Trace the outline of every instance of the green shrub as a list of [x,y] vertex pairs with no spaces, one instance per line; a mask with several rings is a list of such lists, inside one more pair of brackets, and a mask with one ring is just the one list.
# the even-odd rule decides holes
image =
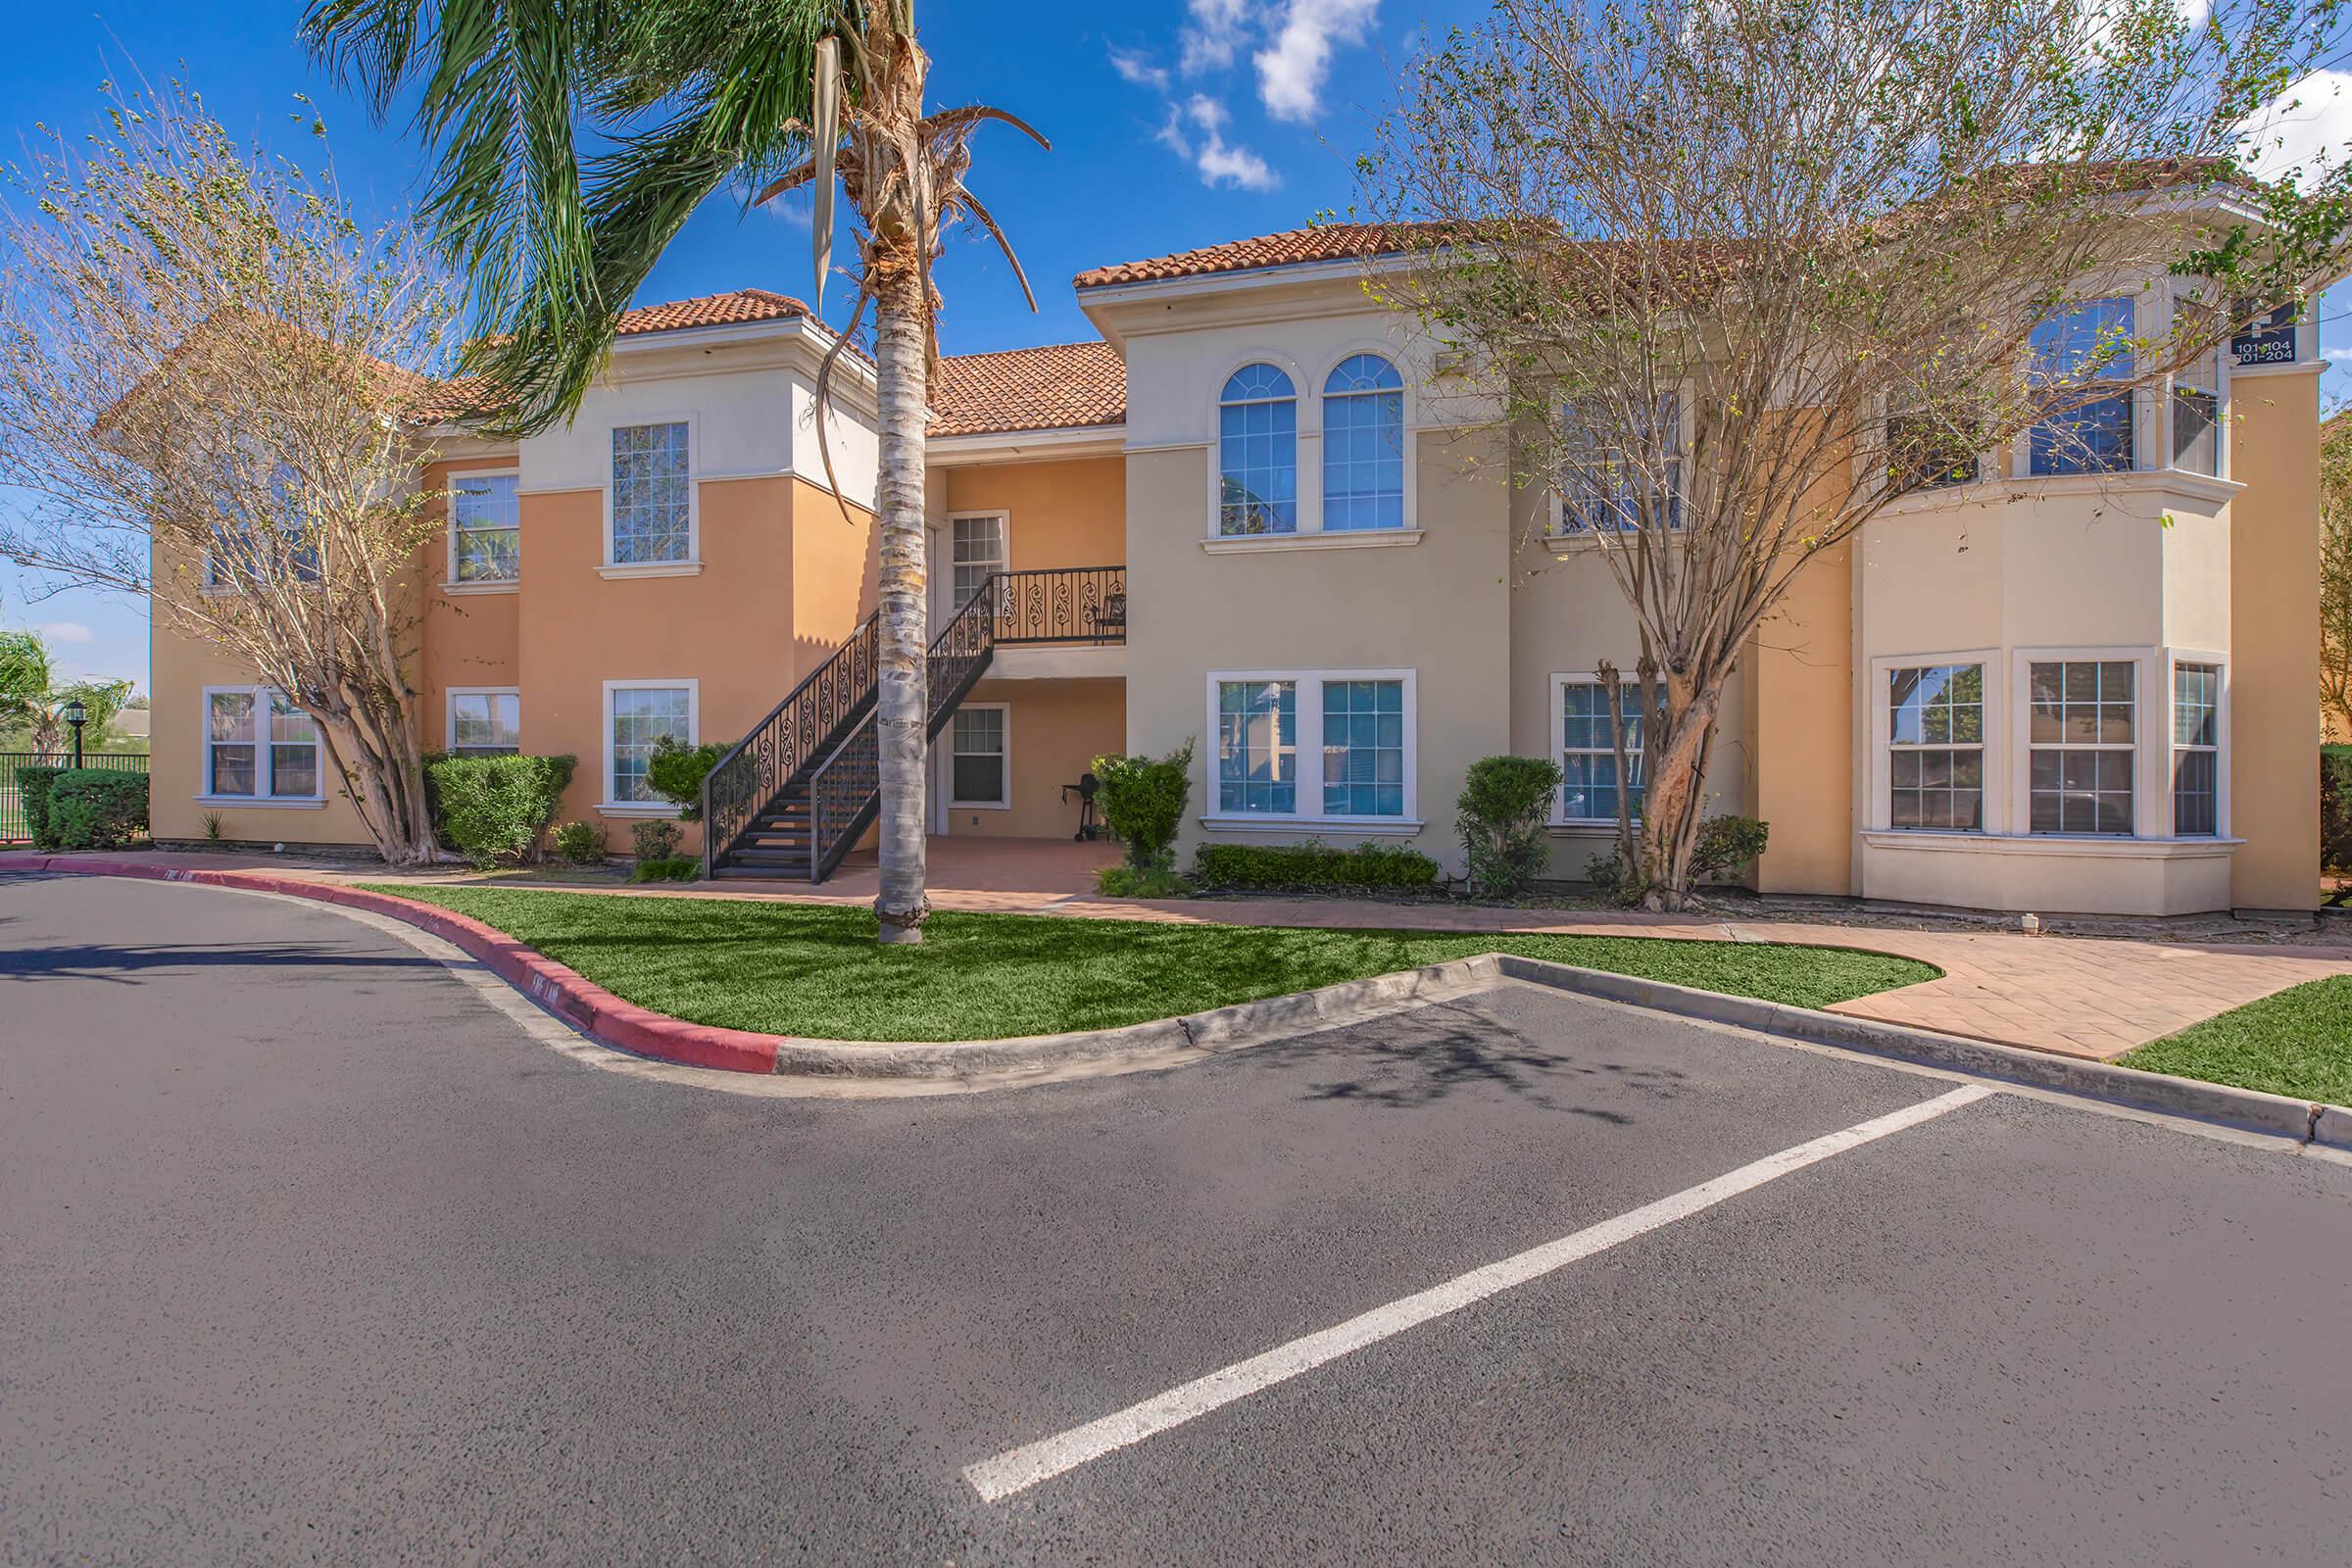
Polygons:
[[38,848],[51,851],[59,847],[51,836],[48,823],[48,806],[51,789],[55,779],[68,769],[55,765],[23,765],[14,770],[31,838]]
[[1482,759],[1472,763],[1457,803],[1456,827],[1464,842],[1469,884],[1474,895],[1490,899],[1513,899],[1525,894],[1545,863],[1543,832],[1564,775],[1555,760],[1505,754]]
[[691,822],[700,820],[702,782],[732,745],[712,743],[690,747],[665,734],[657,738],[648,763],[647,784],[656,794],[681,807],[680,820]]
[[676,856],[681,834],[676,824],[664,817],[635,822],[632,826],[632,839],[635,858],[640,862],[668,859]]
[[535,860],[577,763],[572,756],[442,757],[429,762],[425,770],[438,832],[448,845],[477,868]]
[[1722,875],[1735,875],[1765,853],[1768,844],[1769,824],[1759,819],[1743,815],[1724,814],[1707,818],[1700,827],[1693,849],[1691,868],[1694,881]]
[[1201,885],[1224,889],[1329,888],[1395,890],[1426,889],[1435,886],[1442,872],[1438,862],[1415,850],[1367,842],[1350,851],[1312,842],[1299,845],[1210,844],[1196,852],[1193,875]]
[[633,869],[630,881],[634,883],[661,881],[693,882],[701,872],[701,859],[690,856],[672,856],[653,858],[641,858]]
[[585,865],[602,863],[607,852],[605,833],[600,825],[581,820],[562,824],[554,833],[554,844],[558,853],[569,863]]
[[1121,842],[1128,866],[1141,870],[1152,866],[1169,870],[1172,851],[1188,803],[1194,745],[1189,739],[1182,748],[1159,759],[1112,756],[1097,757],[1092,767],[1099,781],[1098,806],[1107,826]]
[[1168,866],[1157,865],[1139,868],[1123,864],[1102,868],[1097,874],[1098,890],[1104,897],[1155,899],[1182,897],[1190,892],[1190,882]]
[[90,768],[64,768],[48,782],[45,828],[55,848],[67,849],[112,848],[126,844],[147,831],[149,820],[149,777],[143,772]]
[[[2320,844],[2322,867],[2328,870],[2352,869],[2352,745],[2322,745],[2321,758]],[[29,809],[31,794],[28,788],[25,794]],[[27,770],[20,769],[20,778]]]

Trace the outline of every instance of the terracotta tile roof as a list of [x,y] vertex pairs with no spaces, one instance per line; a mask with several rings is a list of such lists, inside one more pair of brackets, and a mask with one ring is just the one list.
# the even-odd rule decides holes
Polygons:
[[761,288],[749,288],[633,309],[622,315],[615,330],[619,336],[718,325],[737,324],[808,316],[808,306],[795,298]]
[[1430,223],[1352,223],[1320,225],[1215,245],[1163,257],[1099,268],[1077,274],[1073,286],[1083,288],[1200,275],[1306,263],[1339,261],[1398,252],[1425,242],[1441,225]]
[[1123,359],[1108,343],[1096,341],[942,358],[930,401],[935,416],[929,432],[933,436],[1052,429],[1123,423],[1126,380]]

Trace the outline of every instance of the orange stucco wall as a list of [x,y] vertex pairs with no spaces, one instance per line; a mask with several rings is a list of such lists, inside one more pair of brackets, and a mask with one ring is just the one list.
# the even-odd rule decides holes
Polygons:
[[953,727],[943,730],[935,746],[935,772],[942,807],[935,816],[949,835],[1066,839],[1076,833],[1081,809],[1075,795],[1065,803],[1060,787],[1076,783],[1098,756],[1123,752],[1126,732],[1126,693],[1124,679],[984,680],[975,687],[969,703],[1005,705],[1009,782],[1008,805],[1002,809],[949,805],[948,755],[953,744]]
[[2243,841],[2232,856],[2232,901],[2242,908],[2309,908],[2318,901],[2317,875],[2319,698],[2314,674],[2320,659],[2318,593],[2318,461],[2319,376],[2299,374],[2240,377],[2233,391],[2232,475],[2247,486],[2230,504],[2230,826]]
[[1124,564],[1126,548],[1126,460],[1113,456],[1054,461],[960,466],[947,470],[947,508],[950,513],[1002,512],[1007,514],[1008,569],[1018,570]]

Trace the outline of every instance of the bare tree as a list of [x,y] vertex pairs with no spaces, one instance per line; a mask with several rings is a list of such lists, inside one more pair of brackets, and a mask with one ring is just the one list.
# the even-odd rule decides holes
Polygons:
[[2320,479],[2320,601],[2322,655],[2320,679],[2323,708],[2333,739],[2352,743],[2352,416],[2340,412],[2322,425]]
[[[432,857],[411,681],[421,588],[412,558],[436,524],[418,480],[433,455],[423,429],[448,395],[433,377],[454,317],[450,292],[404,223],[369,229],[355,218],[330,177],[238,143],[186,87],[151,93],[108,92],[104,120],[79,150],[55,135],[13,170],[6,266],[0,270],[0,485],[16,488],[25,505],[0,522],[0,551],[56,588],[90,587],[149,598],[157,623],[225,651],[316,723],[328,764],[386,860],[404,864]],[[273,715],[253,714],[259,745]]]
[[1688,900],[1705,757],[1734,666],[1805,566],[1901,497],[1943,484],[1997,483],[2001,469],[1980,461],[2034,428],[2057,469],[2113,467],[2113,401],[2180,372],[2176,427],[2212,429],[2216,345],[2256,302],[2298,301],[2336,273],[2342,234],[2342,170],[2319,166],[2301,185],[2253,181],[2236,165],[2250,125],[2321,45],[2335,1],[2225,0],[2197,24],[2161,0],[1499,0],[1490,23],[1419,58],[1364,170],[1365,202],[1402,235],[1407,264],[1372,269],[1369,285],[1489,372],[1477,391],[1515,431],[1511,478],[1559,499],[1549,526],[1590,541],[1632,607],[1645,793],[1639,823],[1620,817],[1626,883],[1660,907]]

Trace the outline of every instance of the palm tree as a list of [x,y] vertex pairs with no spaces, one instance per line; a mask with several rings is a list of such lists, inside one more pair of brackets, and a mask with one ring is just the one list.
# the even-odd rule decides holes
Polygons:
[[[668,243],[702,202],[735,182],[758,187],[760,203],[808,183],[815,188],[815,303],[821,315],[836,177],[859,228],[856,305],[818,378],[820,413],[835,361],[873,304],[880,419],[881,670],[876,712],[881,790],[879,927],[883,942],[918,942],[925,913],[926,579],[923,453],[927,381],[937,354],[934,266],[946,229],[969,219],[1004,246],[1034,311],[1034,296],[997,222],[963,185],[972,131],[994,119],[1045,139],[1004,111],[973,106],[923,115],[928,61],[915,38],[911,0],[663,0],[658,5],[606,0],[312,0],[304,25],[314,50],[357,83],[379,121],[410,85],[421,89],[415,122],[437,157],[423,214],[475,291],[475,345],[466,362],[509,401],[496,424],[527,435],[574,415],[610,349],[618,318]],[[605,145],[583,168],[576,133],[585,121]]]

